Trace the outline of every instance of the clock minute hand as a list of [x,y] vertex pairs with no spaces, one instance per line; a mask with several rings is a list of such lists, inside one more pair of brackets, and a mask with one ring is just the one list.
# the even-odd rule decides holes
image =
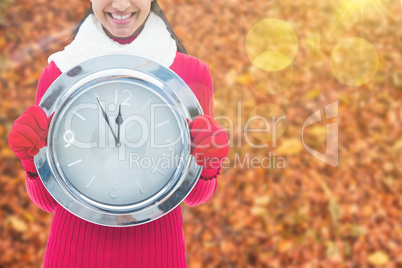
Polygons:
[[97,100],[102,112],[102,114],[111,131],[114,138],[116,142],[116,144],[118,143],[117,138],[109,122],[109,120],[106,113],[103,108],[98,97],[96,97]]
[[119,105],[119,112],[117,117],[115,121],[118,126],[117,142],[118,145],[120,145],[120,126],[123,122],[123,118],[121,114],[121,105]]

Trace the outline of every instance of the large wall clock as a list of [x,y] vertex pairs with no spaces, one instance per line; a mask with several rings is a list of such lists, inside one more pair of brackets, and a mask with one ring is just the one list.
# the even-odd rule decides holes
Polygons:
[[142,224],[156,219],[166,214],[180,204],[193,188],[202,170],[195,162],[194,157],[190,154],[191,142],[186,118],[192,120],[203,112],[191,89],[177,74],[155,62],[144,58],[124,55],[112,55],[95,58],[84,62],[64,73],[50,86],[40,102],[40,106],[48,116],[54,114],[50,123],[47,144],[34,158],[39,175],[44,185],[56,201],[66,209],[80,218],[97,224],[109,226],[129,226]]

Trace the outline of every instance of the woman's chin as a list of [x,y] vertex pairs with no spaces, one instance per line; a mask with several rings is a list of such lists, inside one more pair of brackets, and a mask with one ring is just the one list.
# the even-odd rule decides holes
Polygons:
[[114,37],[112,38],[115,38],[122,39],[122,40],[130,38],[132,35],[113,35]]
[[124,40],[125,39],[127,39],[133,36],[134,36],[135,31],[106,31],[107,35],[112,39],[116,38]]

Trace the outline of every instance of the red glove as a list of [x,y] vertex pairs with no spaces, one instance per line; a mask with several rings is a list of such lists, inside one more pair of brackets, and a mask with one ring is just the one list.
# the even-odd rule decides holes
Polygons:
[[198,115],[192,122],[188,120],[192,144],[191,154],[196,158],[197,164],[204,167],[203,172],[209,174],[219,168],[227,155],[229,151],[229,146],[227,134],[225,130],[211,117],[206,115]]
[[10,146],[16,156],[20,159],[25,170],[29,172],[37,172],[32,158],[38,153],[40,149],[46,145],[46,140],[48,132],[48,128],[51,118],[48,119],[45,112],[38,106],[31,106],[14,122],[8,140]]

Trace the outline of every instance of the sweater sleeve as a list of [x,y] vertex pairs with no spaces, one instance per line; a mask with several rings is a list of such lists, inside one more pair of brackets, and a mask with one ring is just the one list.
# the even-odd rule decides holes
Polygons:
[[[188,196],[186,197],[184,201],[187,205],[192,206],[196,206],[204,203],[208,201],[213,195],[216,190],[217,186],[217,177],[220,173],[220,168],[214,169],[216,170],[203,171],[200,177],[195,186]],[[200,104],[202,108],[205,115],[214,116],[214,111],[213,92],[212,79],[209,68],[207,64],[203,64],[199,71],[199,76],[200,78],[196,85],[190,85]]]
[[[58,204],[49,193],[45,187],[37,174],[26,172],[26,183],[25,183],[28,194],[33,203],[43,210],[50,213],[54,212]],[[51,62],[51,64],[46,67],[42,73],[39,79],[38,87],[35,101],[35,105],[39,105],[41,99],[44,94],[49,87],[53,82],[61,73],[60,71],[54,63],[55,62]],[[32,160],[32,166],[33,164],[33,158]]]

